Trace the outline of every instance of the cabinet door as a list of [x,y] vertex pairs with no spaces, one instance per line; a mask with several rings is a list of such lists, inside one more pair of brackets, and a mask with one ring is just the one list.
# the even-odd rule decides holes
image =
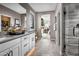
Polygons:
[[25,53],[26,54],[29,50],[29,42],[30,38],[29,40],[29,35],[22,37],[22,53],[23,57]]
[[9,49],[5,50],[4,51],[0,53],[0,56],[9,56]]
[[19,44],[16,45],[11,48],[12,53],[13,51],[13,56],[20,56],[21,54],[21,45]]
[[24,42],[26,41],[22,42],[22,53],[23,57],[25,53],[26,54],[29,50],[29,42]]
[[32,35],[30,35],[30,51],[32,48]]
[[30,50],[35,47],[35,34],[33,32],[30,36]]
[[31,43],[31,49],[35,47],[35,37],[33,35]]
[[33,37],[32,40],[32,48],[36,47],[35,46],[35,37]]

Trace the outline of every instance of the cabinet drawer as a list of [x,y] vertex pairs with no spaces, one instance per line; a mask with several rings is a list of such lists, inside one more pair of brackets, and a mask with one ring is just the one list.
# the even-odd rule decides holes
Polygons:
[[22,41],[29,40],[29,35],[22,37]]
[[23,45],[30,42],[31,41],[27,38],[26,40],[22,41],[22,45]]
[[30,37],[35,37],[35,33],[31,33],[33,34],[30,34]]
[[35,38],[34,34],[35,33],[31,34],[30,41],[30,50],[35,47]]

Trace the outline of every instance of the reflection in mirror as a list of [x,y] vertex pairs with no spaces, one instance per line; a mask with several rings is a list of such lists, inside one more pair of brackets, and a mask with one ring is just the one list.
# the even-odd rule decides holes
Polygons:
[[30,28],[33,29],[34,29],[34,17],[30,12]]
[[26,30],[27,26],[27,18],[26,14],[21,14],[21,24],[22,28],[25,28]]

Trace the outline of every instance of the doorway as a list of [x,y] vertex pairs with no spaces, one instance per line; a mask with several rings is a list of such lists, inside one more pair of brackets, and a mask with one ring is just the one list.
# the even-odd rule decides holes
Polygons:
[[50,37],[49,33],[50,31],[49,27],[50,25],[50,14],[43,14],[45,15],[41,15],[41,30],[42,38],[47,39],[51,38]]

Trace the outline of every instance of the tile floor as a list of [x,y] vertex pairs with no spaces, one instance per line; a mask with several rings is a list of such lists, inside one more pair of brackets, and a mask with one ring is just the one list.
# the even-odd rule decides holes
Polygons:
[[33,56],[60,56],[59,52],[59,48],[56,46],[55,41],[51,41],[49,35],[50,34],[47,34],[43,33],[42,36],[41,40],[38,40],[36,44],[36,50],[33,54]]

